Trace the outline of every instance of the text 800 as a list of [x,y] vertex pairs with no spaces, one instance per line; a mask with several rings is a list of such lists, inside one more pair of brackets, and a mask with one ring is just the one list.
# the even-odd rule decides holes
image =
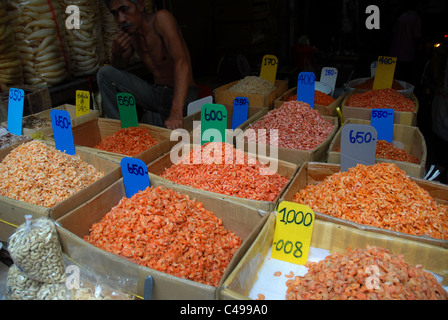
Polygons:
[[224,311],[227,314],[237,314],[241,315],[245,314],[247,315],[256,314],[263,315],[267,314],[267,306],[265,305],[247,305],[242,304],[238,305],[226,305]]

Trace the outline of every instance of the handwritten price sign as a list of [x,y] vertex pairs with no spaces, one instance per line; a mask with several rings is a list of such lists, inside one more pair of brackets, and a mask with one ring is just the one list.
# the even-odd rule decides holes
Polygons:
[[361,124],[352,124],[348,123],[342,127],[341,136],[341,171],[347,171],[348,168],[354,167],[359,163],[366,165],[371,165],[375,163],[376,152],[377,132],[373,126]]
[[118,93],[116,97],[119,111],[122,128],[134,127],[138,127],[138,119],[135,99],[132,94],[128,93]]
[[333,67],[325,67],[323,68],[322,68],[320,80],[322,82],[328,84],[331,88],[332,89],[331,94],[333,93],[335,88],[338,74],[338,69]]
[[121,160],[120,164],[123,177],[123,181],[125,188],[127,198],[132,197],[136,193],[145,189],[150,186],[147,166],[142,160],[135,158],[125,157]]
[[53,109],[50,113],[52,125],[53,134],[55,141],[55,145],[57,150],[64,152],[70,155],[75,155],[75,148],[72,129],[69,112],[65,110],[61,110]]
[[378,140],[385,140],[391,143],[393,142],[393,137],[394,115],[394,109],[372,109],[371,114],[371,125],[377,130]]
[[8,103],[7,127],[7,129],[10,133],[17,135],[22,135],[22,121],[23,115],[24,99],[25,95],[23,89],[10,88],[9,92]]
[[249,102],[248,98],[244,97],[236,97],[234,100],[233,108],[232,125],[231,129],[234,130],[239,126],[246,121],[247,121],[248,115]]
[[397,59],[398,58],[392,57],[381,56],[378,58],[377,65],[373,85],[373,89],[384,89],[391,88],[393,83],[394,75]]
[[90,91],[76,90],[76,117],[87,114],[90,112]]
[[273,241],[272,246],[272,258],[292,263],[302,265],[306,264],[308,256],[312,233],[314,226],[315,214],[308,206],[292,202],[282,201],[278,206],[277,211],[277,215]]
[[227,110],[225,106],[220,104],[204,104],[201,110],[201,145],[210,142],[226,142],[227,117]]
[[297,100],[302,102],[307,103],[311,106],[310,107],[314,109],[315,86],[315,76],[313,72],[300,72],[298,77],[297,90]]
[[278,64],[278,60],[276,56],[274,55],[264,55],[262,59],[261,69],[260,74],[260,78],[270,81],[273,84],[275,84],[277,70]]

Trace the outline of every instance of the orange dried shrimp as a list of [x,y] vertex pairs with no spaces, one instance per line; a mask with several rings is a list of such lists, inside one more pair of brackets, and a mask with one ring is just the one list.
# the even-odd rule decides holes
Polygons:
[[[227,143],[213,142],[196,148],[191,152],[183,156],[179,162],[166,169],[162,174],[161,177],[177,183],[212,192],[249,199],[265,201],[274,201],[278,196],[283,188],[287,184],[288,179],[273,172],[269,174],[262,174],[263,170],[267,172],[268,168],[232,145]],[[222,158],[215,157],[214,151],[219,149],[222,153]],[[202,158],[199,164],[194,162],[197,158]]]
[[141,265],[172,275],[213,286],[217,285],[234,254],[241,244],[241,239],[223,227],[222,221],[211,212],[205,209],[202,203],[191,199],[186,195],[164,187],[149,187],[128,198],[124,198],[103,217],[99,222],[92,225],[89,235],[85,236],[85,240],[102,249],[129,259]]
[[130,127],[121,129],[110,136],[103,138],[101,142],[93,148],[97,149],[115,153],[122,154],[128,156],[134,156],[139,154],[157,144],[157,140],[151,137],[150,131],[146,128],[138,127]]
[[384,248],[369,246],[365,249],[349,249],[343,254],[335,253],[318,262],[307,262],[308,272],[303,276],[297,276],[292,280],[286,282],[287,287],[286,300],[354,300],[448,300],[448,294],[438,282],[434,276],[428,272],[424,271],[420,265],[411,266],[405,262],[403,254],[394,255]]
[[407,98],[395,90],[393,89],[380,89],[378,90],[370,90],[366,92],[360,93],[354,93],[348,96],[346,103],[346,106],[364,108],[372,109],[381,108],[389,108],[398,111],[414,112],[416,107],[415,102]]
[[[403,149],[398,148],[391,143],[385,140],[377,140],[376,147],[376,153],[375,157],[379,159],[385,159],[419,164],[420,162],[417,157],[408,153]],[[340,148],[336,149],[340,152]]]
[[[320,105],[327,106],[334,102],[335,100],[336,99],[327,94],[318,90],[315,90],[314,103],[316,105]],[[297,94],[294,94],[287,99],[287,101],[296,101],[297,99]]]
[[[358,89],[373,89],[374,77],[367,79],[366,81],[355,87]],[[392,85],[392,89],[397,90],[404,90],[403,86],[396,80],[394,78]]]
[[[322,143],[329,136],[335,126],[325,119],[314,109],[310,108],[308,104],[298,101],[290,101],[284,103],[281,107],[271,110],[261,119],[250,125],[249,128],[254,130],[249,130],[245,132],[247,141],[258,143],[263,143],[269,145],[277,145],[282,148],[305,150],[312,150]],[[278,136],[276,141],[271,135],[271,129],[277,130]],[[260,131],[265,128],[266,132]]]
[[98,172],[95,167],[81,160],[78,155],[69,155],[56,149],[55,148],[40,141],[34,140],[14,149],[4,158],[0,165],[0,194],[4,196],[29,203],[46,207],[51,207],[60,202],[104,176],[102,172]]
[[407,162],[416,164],[420,164],[418,158],[406,152],[406,151],[395,146],[391,143],[385,140],[377,140],[376,149],[376,158],[386,159]]
[[333,174],[317,185],[308,185],[294,195],[293,201],[310,206],[314,210],[321,213],[353,222],[413,235],[424,236],[424,235],[439,239],[448,240],[448,206],[437,203],[426,190],[422,188],[408,177],[405,172],[392,163],[379,163],[369,166],[360,164],[345,171]]

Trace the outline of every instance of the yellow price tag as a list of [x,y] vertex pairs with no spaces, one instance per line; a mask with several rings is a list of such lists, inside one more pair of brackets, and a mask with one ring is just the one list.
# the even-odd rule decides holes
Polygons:
[[87,114],[90,112],[90,91],[76,90],[76,117],[78,117],[82,115]]
[[271,83],[275,85],[277,69],[278,65],[278,60],[276,56],[274,55],[264,55],[262,61],[260,74],[260,78],[270,81]]
[[272,258],[300,265],[305,265],[307,261],[315,217],[314,212],[308,206],[292,202],[283,201],[278,204],[275,231],[272,246]]
[[373,89],[387,89],[392,87],[397,58],[393,57],[381,56],[378,58],[377,65],[373,85]]

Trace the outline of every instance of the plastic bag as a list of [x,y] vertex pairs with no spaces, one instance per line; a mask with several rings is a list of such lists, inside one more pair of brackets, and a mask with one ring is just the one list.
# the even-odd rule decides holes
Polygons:
[[0,91],[7,92],[11,86],[23,84],[22,63],[18,55],[18,50],[14,40],[14,36],[13,29],[10,22],[11,18],[7,14],[5,2],[0,0]]
[[56,1],[38,0],[10,0],[8,3],[8,13],[12,18],[11,22],[13,26],[15,40],[22,63],[23,67],[23,75],[25,84],[33,85],[43,87],[54,85],[59,83],[68,78],[69,74],[69,60],[66,53],[62,29],[63,25],[61,20],[62,14],[61,8]]
[[87,269],[75,264],[64,254],[64,262],[66,267],[67,275],[65,283],[54,283],[56,284],[47,283],[42,285],[36,295],[36,300],[130,300],[134,298],[131,295],[124,292],[120,289],[115,288],[116,286],[105,279],[92,272]]
[[40,289],[43,283],[38,281],[33,280],[28,277],[13,263],[10,267],[7,275],[6,284],[5,296],[6,300],[35,300]]
[[18,227],[9,239],[8,249],[12,259],[19,269],[31,279],[46,283],[59,283],[65,281],[65,272],[62,251],[55,225],[51,219],[45,217],[34,219],[29,215],[25,215],[26,222]]
[[71,71],[74,76],[79,76],[94,75],[104,63],[104,55],[103,36],[101,30],[101,21],[100,10],[98,1],[90,0],[58,0],[60,6],[65,8],[72,5],[77,6],[81,18],[79,29],[74,28],[72,29],[65,28],[65,32],[70,54],[71,66]]

